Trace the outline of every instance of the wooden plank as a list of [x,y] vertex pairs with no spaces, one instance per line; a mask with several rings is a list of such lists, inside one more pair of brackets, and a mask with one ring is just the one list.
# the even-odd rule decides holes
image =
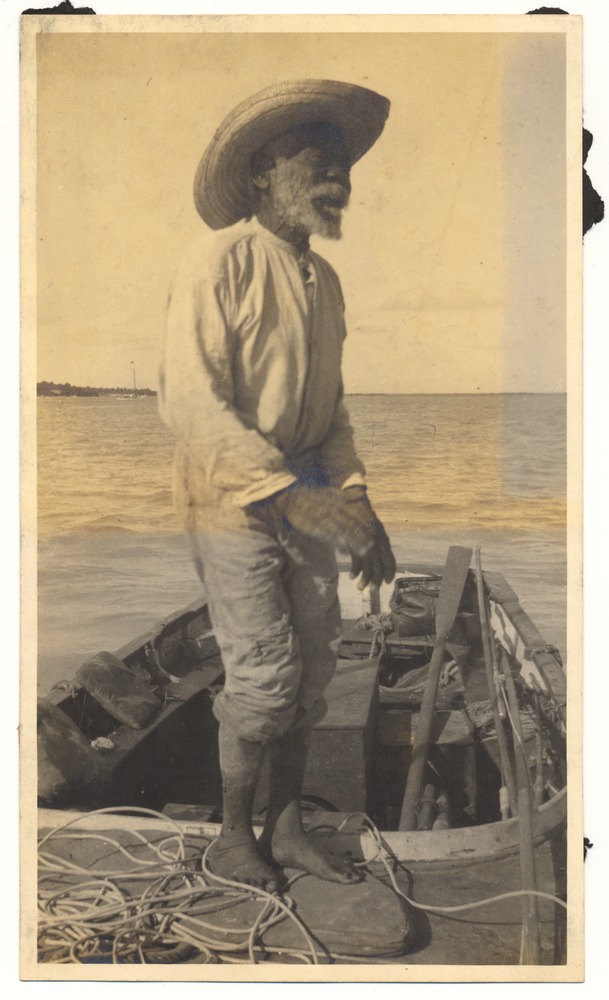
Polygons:
[[[375,726],[378,708],[378,660],[347,660],[338,661],[336,673],[325,693],[328,713],[313,728],[304,781],[303,792],[305,798],[326,802],[339,809],[367,812],[371,763],[373,756]],[[257,802],[262,800],[262,790]]]
[[[391,652],[406,655],[410,653],[421,653],[427,649],[431,651],[433,647],[433,637],[428,635],[412,636],[399,636],[394,632],[389,632],[385,637],[385,645]],[[369,649],[373,635],[373,630],[359,627],[355,620],[344,620],[342,626],[342,639],[344,643]]]
[[[378,716],[376,735],[376,743],[387,746],[413,746],[421,713],[403,709],[383,707]],[[436,711],[431,730],[430,739],[431,745],[468,745],[473,743],[474,728],[465,710],[454,710],[452,711]]]
[[[336,672],[324,695],[327,703],[327,714],[313,727],[304,781],[303,794],[305,798],[322,801],[337,808],[365,811],[367,807],[370,765],[372,757],[374,730],[378,705],[378,660],[342,659],[338,661]],[[253,810],[260,814],[268,802],[269,772],[265,761],[259,781]]]
[[336,672],[325,693],[325,699],[328,707],[325,717],[313,728],[318,729],[363,729],[367,726],[373,704],[377,700],[379,664],[377,660],[362,660],[342,659],[338,661]]
[[115,744],[115,749],[109,753],[107,759],[113,770],[139,744],[143,742],[176,714],[183,710],[191,699],[217,680],[223,672],[223,666],[219,660],[214,663],[208,663],[200,669],[195,669],[176,682],[167,686],[166,693],[168,697],[176,699],[166,703],[158,717],[145,729],[137,730],[122,726],[110,737]]
[[186,625],[198,615],[202,613],[207,603],[207,597],[203,596],[185,607],[169,615],[146,632],[120,647],[115,653],[118,658],[126,660],[144,648],[147,644],[157,641],[162,635],[167,634],[172,630],[170,626]]
[[[439,831],[421,831],[411,832],[383,831],[383,839],[398,858],[408,863],[469,863],[487,858],[492,861],[518,853],[518,819],[511,819],[506,821]],[[186,834],[211,837],[219,836],[221,825],[164,819],[160,816],[136,814],[132,806],[122,811],[111,810],[86,813],[82,811],[38,808],[38,825],[40,835],[77,821],[79,829],[93,831],[122,829],[153,833],[157,831],[166,832],[170,821]],[[563,828],[566,821],[566,788],[534,812],[535,844],[540,844]],[[349,830],[332,835],[341,840],[356,860],[377,856],[378,846],[369,833]],[[327,822],[335,822],[338,827],[341,818],[338,814],[317,812],[314,817],[317,823],[325,826]],[[254,831],[257,837],[262,830],[257,826]]]
[[423,783],[433,724],[440,676],[444,659],[444,652],[449,633],[453,626],[460,605],[473,551],[466,547],[450,546],[435,612],[435,624],[436,638],[423,697],[420,714],[407,780],[399,827],[402,831],[416,829],[417,805]]
[[[187,628],[189,624],[205,611],[207,602],[205,595],[185,607],[169,615],[151,629],[125,644],[113,653],[118,659],[131,664],[140,656],[144,656],[144,650],[147,645],[155,644],[162,636],[170,634],[180,628]],[[63,707],[62,703],[82,691],[82,686],[76,679],[72,682],[65,681],[65,686],[58,686],[52,689],[46,697],[54,706]],[[210,643],[213,633],[209,632]],[[212,655],[211,651],[204,655]]]

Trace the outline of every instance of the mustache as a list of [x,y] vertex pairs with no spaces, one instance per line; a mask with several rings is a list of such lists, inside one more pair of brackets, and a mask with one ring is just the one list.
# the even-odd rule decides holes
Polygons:
[[332,181],[316,185],[311,191],[311,195],[314,200],[320,199],[327,200],[338,207],[345,208],[349,201],[351,190],[351,185],[347,182]]

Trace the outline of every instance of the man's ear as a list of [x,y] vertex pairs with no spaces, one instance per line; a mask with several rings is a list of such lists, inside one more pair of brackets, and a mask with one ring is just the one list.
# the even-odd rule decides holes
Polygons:
[[271,151],[267,149],[260,149],[252,157],[250,164],[250,173],[253,184],[260,190],[268,190],[270,183],[270,172],[275,166],[275,160]]

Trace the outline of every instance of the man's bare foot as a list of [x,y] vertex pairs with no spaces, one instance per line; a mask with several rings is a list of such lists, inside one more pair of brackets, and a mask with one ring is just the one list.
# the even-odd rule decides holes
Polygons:
[[280,836],[275,830],[270,845],[259,841],[260,852],[266,857],[272,856],[274,862],[284,868],[294,868],[308,873],[320,879],[347,884],[360,882],[363,875],[346,859],[340,859],[325,851],[316,843],[314,838],[307,835],[304,831],[292,832],[288,835]]
[[207,860],[212,873],[228,880],[238,882],[273,893],[280,890],[280,878],[262,858],[256,847],[254,838],[241,833],[236,837],[223,835],[211,845],[207,853]]

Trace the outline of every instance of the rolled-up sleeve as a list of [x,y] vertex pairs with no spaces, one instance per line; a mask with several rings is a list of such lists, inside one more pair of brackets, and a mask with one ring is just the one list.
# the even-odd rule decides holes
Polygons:
[[235,407],[232,370],[234,323],[239,297],[239,262],[229,255],[210,261],[191,253],[180,267],[172,283],[167,308],[166,335],[162,354],[159,384],[159,410],[162,418],[188,453],[198,472],[215,490],[224,491],[235,505],[242,506],[271,494],[291,484],[296,478],[285,468],[283,451],[273,446]]
[[338,488],[346,488],[353,485],[365,485],[365,467],[357,455],[354,443],[354,435],[347,408],[341,398],[337,404],[331,426],[327,435],[320,448],[327,477],[331,486]]

